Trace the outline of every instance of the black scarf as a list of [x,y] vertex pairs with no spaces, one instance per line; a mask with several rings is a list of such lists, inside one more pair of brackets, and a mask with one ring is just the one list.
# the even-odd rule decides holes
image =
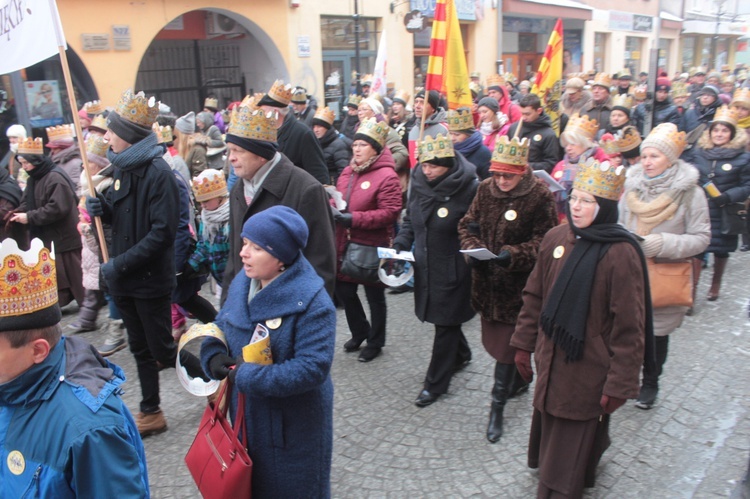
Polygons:
[[41,179],[52,171],[56,171],[60,173],[64,179],[66,179],[71,189],[73,196],[75,196],[76,189],[72,181],[66,172],[52,162],[50,158],[46,156],[36,155],[23,155],[24,159],[36,167],[28,172],[29,177],[27,181],[27,185],[25,190],[26,196],[27,211],[32,211],[36,209],[37,205],[35,197],[35,183]]
[[638,242],[631,233],[617,223],[618,213],[616,201],[595,197],[600,209],[592,225],[584,229],[576,228],[572,221],[568,207],[567,214],[569,226],[575,235],[579,237],[555,282],[541,316],[541,325],[546,335],[566,353],[566,362],[574,362],[580,360],[583,354],[587,319],[592,287],[598,262],[604,257],[611,244],[619,242],[630,243],[636,249],[643,269],[646,313],[645,336],[645,354],[644,365],[653,367],[655,363],[655,349],[653,329],[653,312],[645,257]]
[[420,212],[421,212],[426,220],[434,210],[435,205],[439,203],[448,201],[453,196],[460,192],[477,179],[473,173],[467,175],[466,168],[466,161],[456,156],[454,166],[443,175],[431,181],[429,181],[420,168],[417,168],[413,176],[413,182],[411,188],[416,197]]
[[5,168],[0,167],[0,198],[5,199],[11,203],[14,208],[19,206],[22,198],[22,192],[15,179],[13,179]]

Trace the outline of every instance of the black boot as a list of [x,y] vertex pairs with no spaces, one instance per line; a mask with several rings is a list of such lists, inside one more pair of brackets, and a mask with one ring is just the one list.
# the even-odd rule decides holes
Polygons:
[[503,433],[503,411],[510,392],[510,389],[516,369],[514,364],[506,364],[496,363],[495,369],[494,382],[492,393],[492,400],[487,432],[487,438],[489,442],[496,443],[501,437]]
[[644,368],[643,377],[643,381],[638,398],[635,404],[640,409],[648,410],[652,408],[655,403],[658,393],[659,388],[658,384],[659,378],[663,370],[663,366],[666,361],[668,349],[668,344],[669,336],[655,336],[655,342],[656,364],[654,372],[650,372]]
[[521,375],[516,368],[514,373],[510,391],[508,398],[510,399],[520,395],[528,391],[530,383],[525,381]]

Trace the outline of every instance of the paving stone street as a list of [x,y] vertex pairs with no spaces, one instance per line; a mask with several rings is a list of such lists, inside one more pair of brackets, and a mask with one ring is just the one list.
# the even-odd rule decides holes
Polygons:
[[[455,376],[447,395],[423,410],[413,405],[429,362],[433,335],[433,325],[420,323],[413,314],[413,294],[388,295],[388,336],[383,355],[367,365],[357,361],[357,354],[344,354],[343,343],[350,337],[343,312],[339,309],[335,356],[332,374],[335,387],[332,492],[333,497],[514,497],[535,497],[537,478],[526,466],[526,452],[531,416],[531,393],[510,401],[505,412],[505,435],[493,446],[485,438],[494,363],[481,346],[478,318],[464,325],[474,355],[473,362]],[[596,488],[587,489],[586,498],[645,498],[730,497],[747,470],[750,446],[750,323],[747,310],[750,293],[750,253],[732,254],[718,302],[705,301],[712,268],[703,271],[696,316],[688,318],[672,336],[657,406],[648,412],[635,408],[631,400],[613,415],[611,426],[612,444],[598,468]],[[205,399],[190,395],[180,385],[173,369],[161,373],[162,408],[168,421],[170,431],[145,439],[152,494],[155,498],[200,497],[183,461],[205,406]],[[137,412],[140,392],[132,354],[126,349],[109,358],[123,367],[129,379],[124,397],[132,412]],[[100,332],[82,334],[96,346],[104,341]],[[70,322],[76,315],[67,315],[63,321]],[[103,325],[105,313],[101,311],[99,321]]]

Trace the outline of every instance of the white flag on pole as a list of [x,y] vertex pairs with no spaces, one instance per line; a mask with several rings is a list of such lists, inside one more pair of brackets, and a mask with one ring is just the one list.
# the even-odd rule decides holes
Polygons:
[[0,64],[0,74],[7,74],[31,66],[60,52],[57,48],[61,45],[67,48],[64,40],[62,28],[55,0],[0,0]]
[[387,63],[386,40],[386,32],[384,28],[381,34],[378,50],[376,58],[372,84],[370,90],[371,93],[378,93],[382,96],[385,96],[386,88],[386,74]]

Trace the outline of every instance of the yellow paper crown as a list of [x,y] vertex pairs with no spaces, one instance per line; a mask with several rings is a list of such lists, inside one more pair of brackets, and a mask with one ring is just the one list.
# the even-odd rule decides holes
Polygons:
[[506,82],[509,82],[515,84],[517,81],[517,77],[511,72],[507,72],[503,74],[503,77]]
[[689,95],[688,87],[686,83],[680,81],[672,82],[671,93],[672,97],[680,97]]
[[615,201],[619,201],[626,180],[625,169],[622,165],[615,168],[609,161],[600,162],[590,157],[586,162],[578,165],[578,170],[573,185],[573,189],[577,189],[602,198]]
[[593,140],[598,130],[599,125],[596,119],[589,119],[589,117],[585,115],[580,115],[577,113],[570,117],[568,124],[565,129],[565,132],[569,132],[578,131],[582,133],[590,139]]
[[713,122],[720,122],[728,124],[735,128],[736,130],[739,119],[738,111],[735,108],[722,105],[716,112],[713,119]]
[[218,98],[207,97],[204,101],[204,108],[209,108],[218,109]]
[[597,85],[605,87],[609,89],[611,86],[611,76],[607,73],[597,73],[594,78],[594,81],[592,85]]
[[633,90],[633,97],[638,101],[642,101],[646,99],[648,94],[648,90],[647,86],[643,85],[637,85]]
[[108,130],[107,120],[102,114],[99,114],[93,117],[89,130],[91,127],[106,131]]
[[37,238],[32,239],[29,251],[20,251],[15,240],[8,237],[0,245],[0,261],[2,265],[0,271],[0,318],[4,318],[25,315],[53,306],[58,302],[57,284],[54,253],[45,248],[41,240]]
[[373,74],[366,74],[361,78],[362,85],[371,85],[373,81],[374,77]]
[[286,84],[286,86],[282,80],[276,80],[271,88],[268,92],[268,97],[280,103],[285,105],[289,105],[291,101],[292,93],[293,89],[290,84]]
[[65,124],[46,128],[46,132],[48,137],[48,142],[57,141],[55,140],[73,139],[74,135],[72,126],[68,124]]
[[734,93],[733,98],[730,105],[734,106],[738,106],[750,109],[750,88],[738,88]]
[[94,101],[88,102],[84,104],[84,109],[87,114],[92,115],[99,115],[104,112],[104,107],[98,99]]
[[301,88],[297,88],[293,93],[291,98],[291,102],[298,104],[303,104],[307,102],[307,95],[305,90]]
[[489,76],[486,81],[486,86],[488,89],[493,86],[503,87],[505,84],[505,80],[502,76],[498,74],[494,74],[494,75]]
[[617,141],[619,152],[627,152],[633,150],[641,144],[642,140],[638,130],[633,126],[626,126],[617,133]]
[[107,158],[107,150],[109,146],[108,142],[105,141],[103,137],[96,135],[90,135],[86,142],[86,148],[87,152],[96,156]]
[[174,140],[173,135],[173,131],[170,125],[164,126],[160,126],[155,122],[152,126],[152,131],[157,135],[157,141],[159,144],[172,142]]
[[394,102],[398,100],[399,101],[404,105],[408,105],[410,98],[410,94],[406,91],[401,89],[397,91],[393,99]]
[[599,140],[599,144],[601,148],[607,155],[612,156],[620,153],[619,146],[615,136],[609,133],[605,133]]
[[122,95],[114,111],[122,118],[130,122],[145,128],[150,128],[155,121],[159,113],[159,106],[154,97],[146,98],[145,94],[141,91],[136,94],[133,93],[132,89],[127,89]]
[[225,178],[223,172],[213,169],[206,169],[200,173],[197,177],[192,180],[192,188],[196,201],[201,202],[214,198],[227,196],[228,192]]
[[43,146],[43,142],[41,138],[37,138],[33,139],[31,137],[27,137],[19,142],[18,146],[17,155],[29,154],[42,155],[44,154]]
[[318,108],[315,113],[314,118],[315,119],[321,120],[329,124],[329,125],[333,125],[335,118],[335,112],[327,106],[323,108]]
[[618,94],[612,98],[612,107],[621,107],[630,110],[633,106],[633,98],[628,94]]
[[277,138],[277,131],[276,127],[277,113],[273,112],[266,113],[262,110],[258,109],[253,110],[250,106],[239,105],[233,111],[230,125],[227,133],[236,136],[248,139],[270,142],[276,142]]
[[361,123],[355,134],[361,134],[369,137],[376,141],[380,146],[384,146],[389,132],[389,126],[385,121],[377,122],[375,118],[373,117],[365,120]]
[[451,158],[455,157],[454,149],[450,137],[442,134],[438,134],[434,137],[427,135],[420,144],[419,147],[418,161],[421,163],[428,163],[433,160],[441,158]]
[[355,94],[351,94],[348,99],[347,104],[349,106],[351,106],[358,107],[362,100],[362,96],[357,95]]
[[472,114],[470,108],[460,108],[456,110],[449,110],[446,120],[448,125],[449,131],[454,132],[469,130],[475,130],[475,127]]
[[528,163],[529,147],[529,140],[525,138],[519,139],[517,136],[510,139],[506,136],[501,136],[497,138],[491,159],[492,162],[510,165],[521,166],[526,166]]

